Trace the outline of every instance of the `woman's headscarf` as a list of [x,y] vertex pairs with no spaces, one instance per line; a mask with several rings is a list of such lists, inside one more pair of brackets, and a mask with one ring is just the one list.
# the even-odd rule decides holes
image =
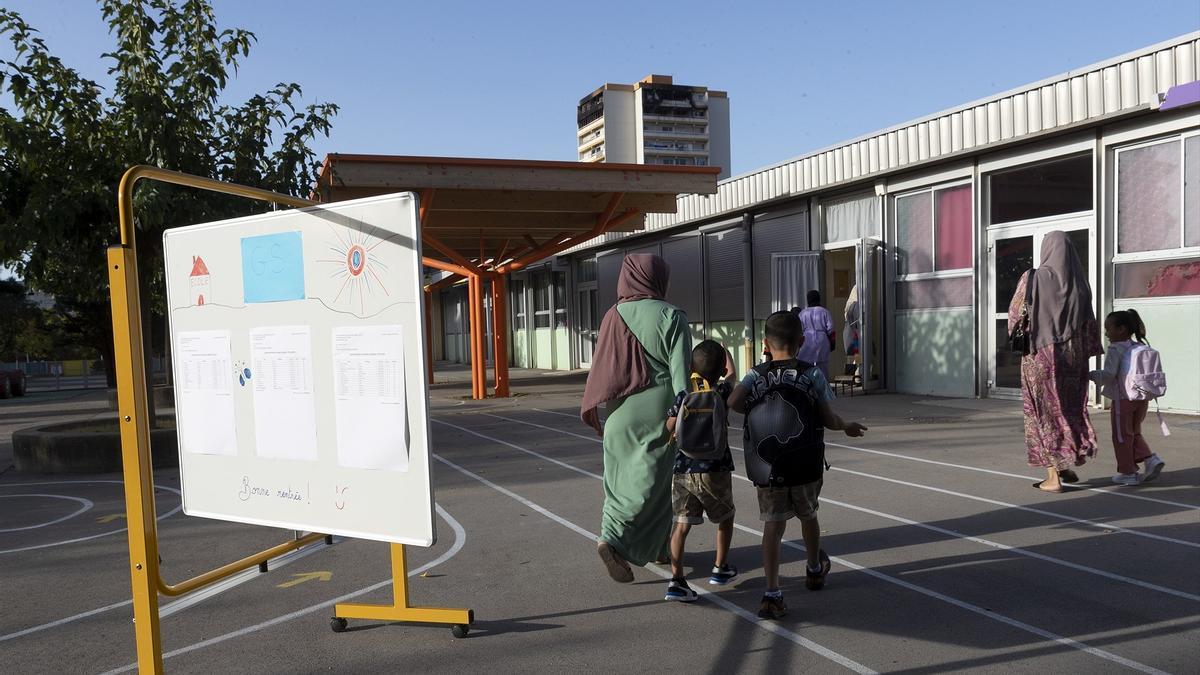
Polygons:
[[[602,430],[597,409],[604,402],[625,397],[649,386],[651,382],[651,373],[643,347],[630,330],[614,306],[607,311],[601,324],[581,406],[581,419],[600,434]],[[644,299],[664,300],[669,280],[669,266],[661,257],[648,254],[636,254],[624,257],[617,287],[618,303]]]
[[1030,313],[1030,329],[1031,346],[1034,351],[1047,345],[1064,342],[1079,334],[1096,319],[1092,305],[1092,293],[1082,264],[1066,233],[1061,231],[1052,231],[1044,236],[1041,246],[1041,263],[1027,283],[1033,283]]

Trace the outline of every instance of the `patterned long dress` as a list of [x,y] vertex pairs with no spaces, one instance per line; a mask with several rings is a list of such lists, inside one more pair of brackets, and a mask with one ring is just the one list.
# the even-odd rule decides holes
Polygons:
[[[1021,385],[1024,417],[1024,433],[1029,466],[1045,468],[1052,467],[1060,471],[1083,465],[1087,459],[1095,455],[1097,447],[1095,433],[1087,410],[1089,358],[1103,353],[1098,322],[1091,320],[1081,333],[1064,342],[1048,345],[1021,359]],[[1010,302],[1008,324],[1010,333],[1018,320],[1025,296],[1029,273],[1025,272]]]
[[600,536],[632,565],[640,566],[666,556],[671,523],[670,493],[675,450],[673,441],[665,426],[666,413],[678,392],[686,389],[690,364],[691,336],[686,317],[682,311],[661,300],[643,299],[619,304],[616,309],[644,350],[652,373],[652,384],[648,388],[609,403],[603,436],[604,462],[604,502]]

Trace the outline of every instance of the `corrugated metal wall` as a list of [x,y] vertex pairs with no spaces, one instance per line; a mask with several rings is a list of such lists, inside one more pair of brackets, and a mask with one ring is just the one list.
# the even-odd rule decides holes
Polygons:
[[[716,195],[681,195],[675,214],[648,214],[645,229],[651,231],[738,212],[781,197],[813,193],[871,177],[880,177],[954,155],[990,150],[1039,134],[1062,130],[1102,118],[1148,109],[1169,87],[1197,80],[1200,72],[1200,32],[1194,32],[1180,38],[910,122],[720,183]],[[579,250],[617,241],[628,234],[609,233],[571,250]]]
[[662,241],[662,256],[671,268],[671,280],[666,301],[684,310],[690,323],[700,323],[704,322],[703,307],[703,282],[699,236],[691,235]]
[[705,272],[707,279],[707,300],[708,322],[731,321],[739,321],[743,319],[742,295],[742,256],[743,252],[742,235],[740,227],[704,234],[705,246]]
[[600,318],[617,302],[617,281],[624,256],[622,251],[609,254],[597,257],[597,295],[598,303],[597,313]]

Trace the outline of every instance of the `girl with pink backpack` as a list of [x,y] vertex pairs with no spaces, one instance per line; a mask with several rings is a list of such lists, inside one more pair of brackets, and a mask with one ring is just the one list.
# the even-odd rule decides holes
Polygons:
[[[1113,400],[1111,415],[1113,439],[1118,471],[1111,479],[1117,485],[1134,485],[1154,480],[1161,472],[1166,463],[1150,450],[1141,432],[1141,425],[1147,414],[1149,402],[1165,393],[1166,383],[1158,351],[1151,348],[1146,340],[1146,327],[1135,309],[1111,312],[1105,319],[1104,332],[1109,344],[1103,369],[1091,371],[1090,379],[1101,386],[1101,393]],[[1164,435],[1170,434],[1159,412],[1159,420]],[[1137,472],[1139,463],[1144,466],[1142,473]]]

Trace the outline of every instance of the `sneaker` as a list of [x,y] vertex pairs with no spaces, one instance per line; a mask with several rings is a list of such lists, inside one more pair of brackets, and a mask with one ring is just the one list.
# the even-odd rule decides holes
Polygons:
[[1139,482],[1148,482],[1157,478],[1165,466],[1165,462],[1154,453],[1144,462],[1144,471]]
[[1113,484],[1130,486],[1137,485],[1141,482],[1140,475],[1137,473],[1131,473],[1127,474],[1117,474],[1112,477]]
[[738,576],[738,570],[735,566],[729,565],[725,565],[720,567],[714,566],[712,569],[711,575],[708,581],[709,585],[725,585]]
[[782,597],[783,596],[775,597],[764,595],[761,601],[757,616],[766,619],[780,619],[787,615],[787,606]]
[[819,590],[823,588],[827,574],[830,572],[831,564],[829,557],[822,548],[819,552],[819,570],[815,572],[806,568],[806,589],[814,591]]
[[669,582],[664,599],[670,601],[677,601],[687,603],[694,602],[698,599],[698,595],[687,583],[685,579],[674,579]]

